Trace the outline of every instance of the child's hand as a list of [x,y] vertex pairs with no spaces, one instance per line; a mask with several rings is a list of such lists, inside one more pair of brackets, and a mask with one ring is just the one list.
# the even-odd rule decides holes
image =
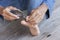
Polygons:
[[7,7],[4,9],[2,14],[0,15],[3,15],[4,19],[11,21],[17,19],[18,19],[20,18],[16,15],[10,12],[12,10],[19,10],[17,8],[10,6],[8,7]]

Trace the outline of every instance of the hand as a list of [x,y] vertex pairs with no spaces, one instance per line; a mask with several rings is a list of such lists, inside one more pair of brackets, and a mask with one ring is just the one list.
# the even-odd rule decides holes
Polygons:
[[32,11],[30,15],[26,17],[26,21],[24,20],[21,21],[21,25],[22,24],[29,27],[30,30],[32,35],[37,35],[41,32],[40,31],[38,27],[38,24],[43,18],[45,14],[45,13],[47,10],[48,9],[46,5],[44,4],[41,5],[41,6],[33,10]]
[[[24,25],[30,24],[28,25],[34,25],[39,23],[43,18],[48,8],[45,4],[42,4],[41,6],[33,10],[32,11],[30,15],[26,17],[26,21],[24,21],[28,23]],[[24,23],[23,22],[23,24],[24,24]]]
[[21,23],[22,24],[28,27],[32,35],[35,36],[40,34],[40,31],[37,24],[33,25],[28,22],[27,22],[24,20],[22,20]]
[[12,10],[19,10],[17,8],[10,6],[8,7],[7,7],[4,9],[2,14],[0,15],[3,15],[4,19],[11,21],[17,19],[18,19],[20,18],[16,15],[10,12]]
[[30,13],[32,14],[26,17],[26,21],[24,20],[21,21],[21,25],[22,24],[28,27],[29,27],[30,31],[32,35],[39,35],[40,33],[40,31],[38,27],[38,23],[40,20],[40,14],[36,12],[38,11],[36,10],[34,10]]
[[41,15],[43,15],[39,13],[41,12],[37,9],[34,10],[30,13],[32,14],[26,17],[26,21],[24,20],[21,21],[21,25],[22,24],[28,27],[29,27],[30,31],[32,35],[39,35],[40,33],[40,29],[39,31],[38,25],[39,21],[43,20],[42,19]]

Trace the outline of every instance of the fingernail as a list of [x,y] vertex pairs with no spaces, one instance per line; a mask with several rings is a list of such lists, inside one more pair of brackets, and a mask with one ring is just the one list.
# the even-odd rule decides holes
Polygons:
[[18,20],[20,17],[17,17]]

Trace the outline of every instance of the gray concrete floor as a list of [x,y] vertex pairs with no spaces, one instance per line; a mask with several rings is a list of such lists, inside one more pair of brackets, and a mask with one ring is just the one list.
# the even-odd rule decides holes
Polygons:
[[[53,12],[52,11],[52,15],[48,20],[44,20],[39,24],[39,28],[41,32],[41,35],[35,36],[31,36],[30,32],[28,28],[22,25],[20,25],[19,21],[16,21],[14,24],[13,22],[10,26],[10,22],[8,22],[5,20],[0,19],[0,40],[60,40],[60,35],[59,37],[60,33],[60,30],[59,32],[60,28],[60,4],[59,0],[56,0],[56,1]],[[46,36],[48,35],[51,34],[51,36],[49,37]],[[9,25],[9,26],[8,27],[8,25]]]

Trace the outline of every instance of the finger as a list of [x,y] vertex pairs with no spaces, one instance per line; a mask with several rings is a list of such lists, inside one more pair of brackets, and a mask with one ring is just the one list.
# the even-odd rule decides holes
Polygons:
[[22,19],[21,24],[28,27],[33,27],[33,25],[28,22],[27,23],[24,19],[23,21]]
[[19,16],[16,15],[10,12],[6,13],[12,17],[17,18],[15,19],[19,19]]
[[11,19],[9,17],[5,16],[4,15],[4,19],[10,21]]
[[3,14],[4,18],[4,19],[9,20],[14,20],[17,19],[6,14]]
[[34,18],[30,16],[29,15],[28,21],[32,22],[33,20],[34,22]]
[[40,15],[39,14],[36,22],[38,23],[42,20]]
[[[29,21],[33,24],[37,24],[41,19],[39,14],[37,13],[36,12],[36,16],[32,19]],[[39,19],[40,19],[40,20],[39,21]]]
[[5,9],[9,9],[9,11],[14,10],[16,10],[23,13],[21,10],[15,7],[11,6],[10,6]]
[[35,24],[30,24],[32,23],[26,22],[24,19],[23,21],[22,19],[21,24],[28,27],[34,27]]
[[31,13],[32,13],[36,10],[32,10]]
[[33,19],[34,15],[35,17],[34,12],[36,10],[32,10],[29,20],[30,18],[30,20]]
[[7,20],[11,20],[9,16],[3,15],[4,19]]
[[24,20],[22,20],[21,23],[23,25],[28,26],[28,23]]
[[4,16],[5,21],[6,20],[10,20],[10,18],[6,16]]
[[35,15],[34,11],[32,14],[31,12],[30,21]]
[[29,20],[29,16],[27,16],[26,19],[27,22]]
[[4,11],[3,9],[3,14],[6,14],[17,19],[18,19],[20,18],[16,15],[10,12],[6,9]]
[[14,19],[13,17],[13,19],[6,16],[5,15],[4,19],[9,21],[13,21]]
[[38,15],[40,15],[38,21],[40,22],[43,18],[45,14],[41,13]]
[[36,21],[33,20],[35,19],[31,19],[30,21],[29,16],[27,16],[26,19],[26,21],[31,23]]
[[36,11],[36,9],[34,9],[30,12],[32,12]]
[[36,16],[36,12],[32,13],[32,15],[30,17],[31,22],[33,18],[34,19]]
[[16,15],[10,12],[10,9],[11,11],[13,7],[8,7],[10,8],[5,8],[7,9],[3,10],[3,12],[8,14],[9,15],[13,17],[16,17],[17,19],[20,18]]
[[35,22],[34,18],[32,18],[30,19],[29,17],[28,21],[33,23],[34,22]]
[[10,6],[6,8],[9,8],[7,9],[14,10],[18,10],[16,7]]
[[32,24],[35,24],[35,20],[32,18],[30,21],[29,17],[26,18],[27,22],[28,22]]
[[35,21],[34,20],[30,21],[29,18],[29,16],[27,16],[26,19],[26,21],[32,24],[35,24]]
[[38,19],[40,19],[40,15],[37,13],[36,12],[36,17],[34,18],[35,22],[38,22]]

